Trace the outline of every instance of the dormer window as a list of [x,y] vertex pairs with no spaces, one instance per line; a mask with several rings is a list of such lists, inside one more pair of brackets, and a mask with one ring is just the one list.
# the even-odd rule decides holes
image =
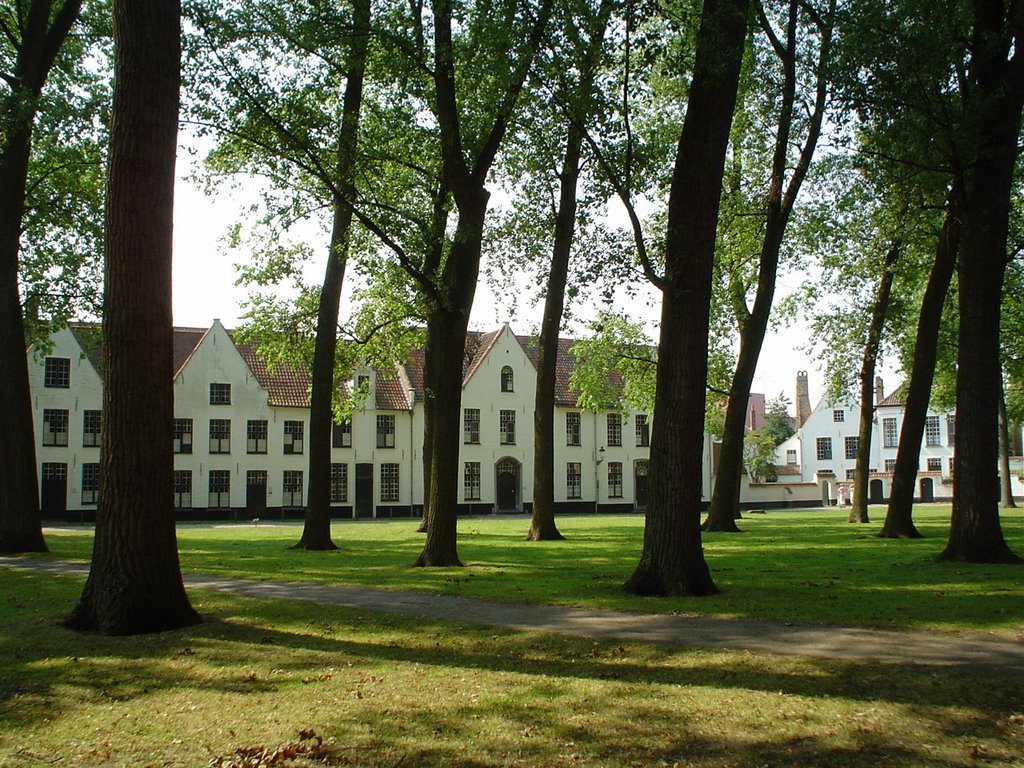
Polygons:
[[509,366],[504,366],[501,370],[501,392],[514,392],[514,374],[512,368]]

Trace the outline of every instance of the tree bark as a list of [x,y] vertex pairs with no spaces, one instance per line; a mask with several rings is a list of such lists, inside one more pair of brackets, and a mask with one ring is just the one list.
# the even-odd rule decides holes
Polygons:
[[178,108],[180,45],[180,5],[173,0],[115,0],[113,7],[115,62],[114,100],[107,188],[105,255],[104,364],[105,374],[100,496],[91,570],[78,604],[66,621],[71,628],[121,635],[163,631],[199,622],[183,588],[176,544],[173,503],[173,384],[171,286],[172,220]]
[[338,319],[346,266],[355,194],[354,174],[371,12],[369,0],[353,0],[353,26],[336,164],[336,189],[333,201],[333,223],[326,269],[319,302],[312,374],[309,434],[309,488],[302,536],[294,548],[312,550],[337,550],[331,536],[330,485],[333,412]]
[[868,523],[868,475],[870,463],[871,440],[874,412],[874,381],[876,364],[889,306],[895,266],[900,250],[900,242],[893,242],[886,255],[869,325],[860,374],[860,412],[855,467],[853,496],[848,523]]
[[997,413],[1001,389],[1000,343],[999,338],[1002,286],[1006,267],[1007,239],[1012,184],[1017,158],[1024,90],[1024,9],[1012,3],[1009,12],[1000,0],[978,0],[974,5],[970,71],[971,97],[966,113],[971,116],[972,165],[967,169],[965,188],[967,204],[959,269],[959,316],[957,386],[956,470],[952,518],[948,543],[940,558],[946,560],[994,563],[1021,563],[1021,559],[1010,550],[1001,532],[995,472],[998,458]]
[[700,529],[704,411],[706,398],[707,344],[715,241],[725,153],[735,105],[748,11],[748,0],[705,0],[699,29],[689,101],[678,145],[669,200],[661,329],[649,473],[649,494],[642,553],[637,567],[624,586],[628,592],[645,595],[707,595],[717,592],[702,552]]
[[[707,517],[702,526],[704,531],[739,532],[735,520],[740,517],[740,498],[744,459],[744,445],[747,406],[772,307],[781,249],[786,227],[801,186],[809,168],[820,132],[826,93],[825,66],[830,56],[831,21],[835,4],[828,10],[828,24],[821,27],[823,36],[818,65],[817,95],[805,143],[787,188],[785,182],[791,141],[790,137],[796,93],[797,22],[798,4],[790,1],[788,25],[785,44],[776,41],[784,72],[780,113],[772,163],[772,175],[766,202],[766,222],[759,263],[758,279],[753,307],[747,311],[745,291],[734,297],[740,328],[739,355],[730,387],[716,477]],[[762,26],[770,24],[762,15]]]
[[921,538],[912,518],[913,502],[925,424],[935,370],[940,321],[959,250],[962,226],[961,192],[955,184],[948,194],[945,219],[937,240],[936,254],[922,301],[917,328],[911,374],[908,382],[896,461],[886,518],[879,536],[885,538]]
[[1009,429],[1006,408],[1005,390],[1001,389],[998,418],[999,434],[1000,466],[1001,496],[1001,506],[1005,508],[1017,508],[1013,496],[1012,477],[1009,464],[1010,448]]
[[47,552],[41,526],[34,432],[23,317],[19,287],[19,253],[33,131],[39,98],[58,52],[79,14],[81,0],[65,0],[54,15],[52,0],[33,0],[26,9],[13,72],[16,83],[0,109],[0,120],[4,127],[0,149],[0,391],[4,392],[5,406],[0,412],[0,467],[0,553]]

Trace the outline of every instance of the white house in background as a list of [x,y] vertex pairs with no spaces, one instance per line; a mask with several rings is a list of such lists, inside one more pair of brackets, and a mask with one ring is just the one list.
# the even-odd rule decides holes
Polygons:
[[[859,404],[829,402],[822,399],[793,436],[778,446],[775,458],[782,478],[815,483],[820,491],[819,497],[823,503],[836,503],[840,486],[848,486],[854,477],[860,414]],[[884,398],[880,379],[876,379],[876,400],[869,466],[869,501],[874,504],[886,501],[889,496],[904,412],[902,388]],[[922,501],[952,498],[952,491],[955,414],[928,409],[925,435],[921,446],[916,498]]]
[[[208,328],[174,329],[174,502],[180,518],[298,517],[306,501],[308,470],[309,372],[281,366],[272,371],[258,359],[252,346],[238,341],[217,320]],[[471,333],[467,339],[462,394],[463,415],[459,503],[463,513],[524,512],[531,508],[533,467],[533,409],[536,381],[536,341],[515,335],[507,325],[490,333]],[[422,514],[423,353],[416,350],[408,361],[389,370],[357,369],[352,384],[366,379],[371,394],[349,423],[333,425],[331,503],[337,517],[384,517]],[[92,519],[99,500],[99,461],[102,396],[100,328],[83,324],[54,333],[50,349],[29,353],[43,513],[46,518]],[[645,508],[651,420],[648,414],[617,411],[594,413],[579,409],[568,382],[574,363],[570,340],[559,342],[555,420],[555,495],[558,511],[626,511]],[[703,496],[707,501],[711,487],[711,442],[705,437]]]

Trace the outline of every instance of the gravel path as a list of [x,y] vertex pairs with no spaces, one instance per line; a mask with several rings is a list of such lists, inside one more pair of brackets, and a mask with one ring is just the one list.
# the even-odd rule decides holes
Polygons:
[[[297,600],[376,611],[400,616],[428,618],[517,630],[549,632],[632,642],[652,642],[783,655],[960,667],[980,666],[1001,668],[1014,673],[1024,673],[1024,644],[977,635],[959,636],[919,632],[899,632],[811,625],[794,625],[748,620],[734,620],[660,614],[640,614],[559,606],[508,604],[459,597],[356,586],[245,579],[184,574],[187,588],[216,590],[255,598]],[[88,564],[30,558],[0,557],[0,566],[86,577]]]

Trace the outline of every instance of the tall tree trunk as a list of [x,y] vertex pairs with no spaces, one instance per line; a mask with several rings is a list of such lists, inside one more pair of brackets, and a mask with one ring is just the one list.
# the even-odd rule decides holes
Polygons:
[[965,185],[966,214],[959,267],[959,332],[958,337],[956,462],[953,510],[948,543],[940,559],[975,562],[1023,562],[1007,547],[999,521],[998,488],[994,474],[997,464],[997,413],[1001,387],[1000,343],[999,336],[1002,287],[1006,264],[1007,238],[1012,182],[1016,165],[1024,94],[1024,9],[1011,2],[1009,11],[1000,0],[979,0],[974,3],[974,27],[972,35],[970,74],[972,85],[968,113],[971,117],[972,162]]
[[579,126],[572,125],[569,130],[564,158],[560,175],[560,198],[555,227],[555,235],[546,293],[543,318],[539,340],[534,419],[534,474],[531,524],[526,539],[531,541],[564,540],[555,523],[554,502],[554,419],[556,377],[559,337],[568,271],[576,223],[577,197],[577,185],[583,137]]
[[[819,54],[816,99],[805,144],[787,187],[785,181],[788,165],[796,90],[797,24],[798,4],[791,0],[785,42],[772,38],[783,65],[784,76],[780,111],[772,164],[771,182],[765,203],[766,221],[759,263],[758,279],[753,307],[747,311],[745,290],[738,290],[733,298],[740,324],[739,354],[730,387],[716,477],[707,518],[701,528],[706,531],[739,532],[735,520],[741,516],[739,508],[744,460],[744,445],[747,406],[772,307],[781,249],[786,227],[802,183],[806,176],[819,137],[825,105],[826,88],[825,69],[830,56],[831,26],[835,3],[830,4],[826,24],[821,24],[822,42]],[[770,24],[762,13],[761,24],[769,32]]]
[[714,250],[725,153],[734,109],[747,20],[748,0],[705,0],[698,34],[694,68],[687,109],[678,145],[669,200],[662,313],[649,474],[649,493],[642,554],[639,563],[625,585],[627,592],[649,595],[705,595],[717,592],[703,555],[700,531],[704,409],[706,400],[707,344]]
[[1013,496],[1012,479],[1009,463],[1010,449],[1009,431],[1006,407],[1005,389],[1001,389],[1001,394],[998,414],[1000,462],[1001,497],[1001,506],[1007,508],[1017,508]]
[[26,343],[19,287],[19,253],[33,129],[40,95],[58,52],[78,16],[82,0],[65,0],[54,15],[52,0],[32,0],[24,10],[14,67],[14,83],[0,110],[0,122],[4,127],[0,149],[0,391],[4,392],[6,406],[0,410],[0,467],[0,552],[11,553],[47,551],[41,527],[33,419],[26,352]]
[[870,463],[871,440],[874,411],[874,381],[876,364],[889,305],[895,265],[900,251],[900,242],[893,242],[886,255],[869,325],[860,374],[860,412],[855,467],[853,496],[848,523],[868,523],[868,475]]
[[309,488],[302,536],[295,548],[311,550],[332,550],[337,548],[331,538],[330,496],[332,407],[334,393],[338,318],[346,265],[355,194],[354,174],[367,50],[369,40],[370,0],[353,0],[353,32],[350,45],[348,69],[339,137],[336,170],[336,189],[333,202],[333,223],[326,269],[319,302],[312,374],[309,434]]
[[916,332],[913,359],[905,400],[900,437],[886,517],[879,536],[885,538],[920,538],[921,534],[913,523],[912,511],[921,447],[935,369],[940,322],[946,297],[959,250],[962,226],[962,195],[958,184],[954,184],[948,195],[945,219],[937,239],[936,254],[922,300]]
[[113,0],[115,78],[106,210],[104,341],[104,427],[102,432],[100,497],[91,570],[79,602],[66,622],[73,628],[121,635],[163,631],[199,622],[199,617],[190,605],[182,583],[176,543],[173,504],[173,381],[171,288],[172,218],[178,108],[180,45],[180,5],[173,0]]
[[484,221],[489,194],[481,185],[475,195],[456,192],[456,199],[461,200],[455,236],[444,270],[444,293],[446,305],[435,303],[428,312],[424,367],[425,415],[430,421],[429,431],[425,432],[424,455],[431,458],[425,465],[425,504],[426,540],[423,549],[414,566],[461,566],[457,552],[457,511],[462,379],[466,334],[478,277]]

